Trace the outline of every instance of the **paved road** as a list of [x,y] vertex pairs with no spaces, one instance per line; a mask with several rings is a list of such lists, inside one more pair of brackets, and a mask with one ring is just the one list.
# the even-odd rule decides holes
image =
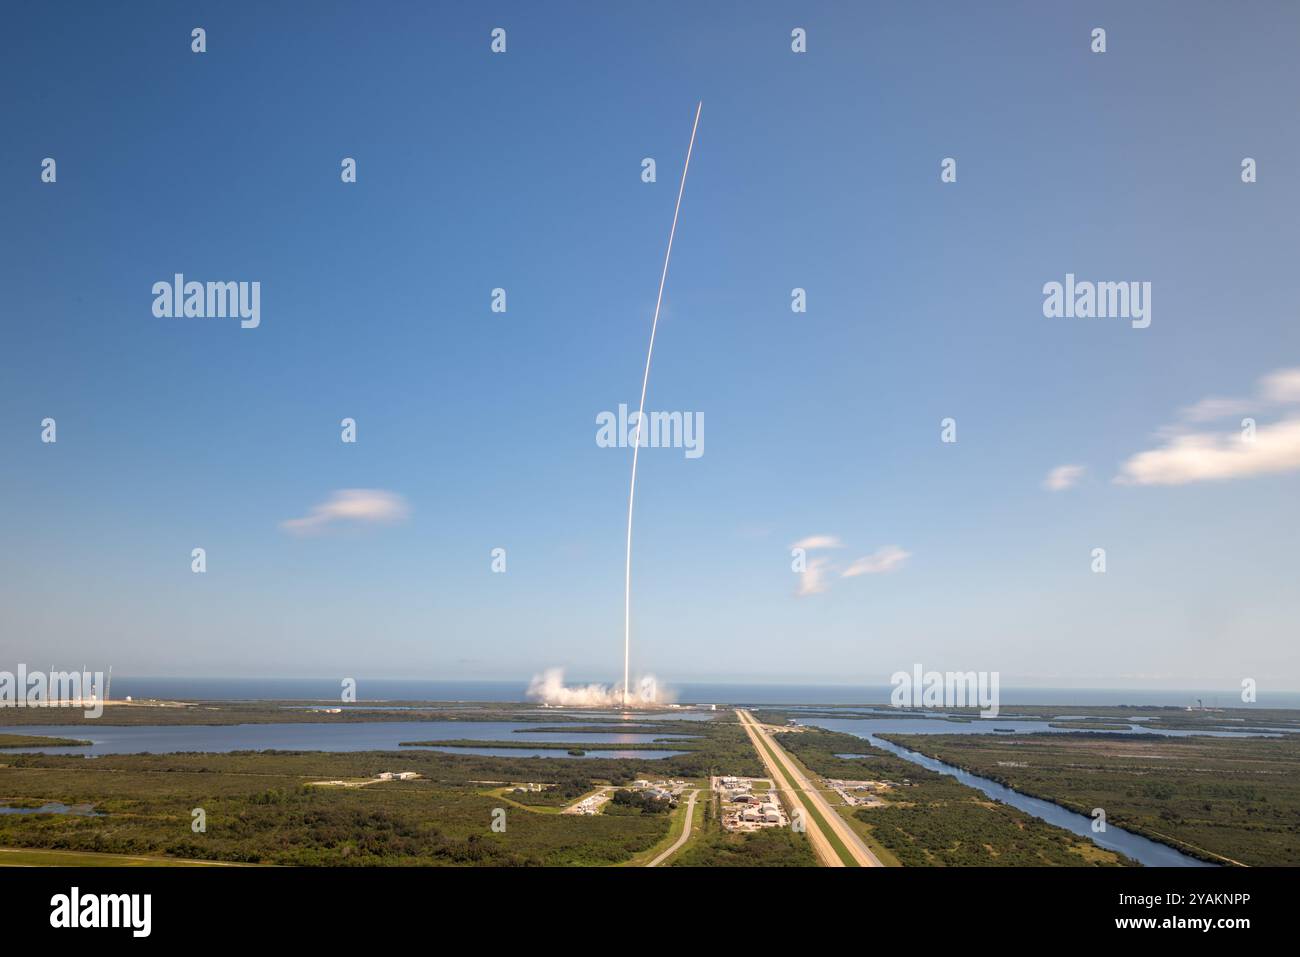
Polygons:
[[[797,767],[776,740],[776,736],[769,733],[746,711],[737,709],[737,714],[767,767],[788,793],[793,803],[801,808],[807,834],[819,859],[827,866],[846,866],[844,862],[826,837],[817,821],[808,811],[807,804],[815,806],[830,828],[848,850],[856,866],[878,867],[883,865],[857,834]],[[760,743],[770,748],[771,755]]]
[[745,711],[738,710],[737,714],[753,745],[773,779],[775,788],[785,794],[793,810],[797,811],[805,826],[805,831],[817,858],[824,867],[843,867],[844,863],[808,810],[795,787],[790,783],[779,764],[775,762],[763,746],[757,724]]
[[651,861],[647,866],[656,867],[679,850],[690,838],[694,810],[699,791],[695,790],[690,793],[687,805],[685,823],[681,834],[674,844]]

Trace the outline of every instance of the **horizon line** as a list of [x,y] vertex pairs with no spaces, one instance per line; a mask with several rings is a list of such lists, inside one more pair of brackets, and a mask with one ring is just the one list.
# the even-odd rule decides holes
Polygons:
[[[1002,683],[1002,691],[1071,691],[1139,692],[1239,694],[1240,688],[1215,688],[1211,686],[1175,686],[1167,687],[1127,685],[1123,686],[1103,685],[1072,686],[1045,684],[1014,684]],[[717,679],[697,678],[668,682],[668,688],[695,685],[717,685],[727,687],[759,686],[766,687],[855,688],[870,690],[892,687],[888,682],[871,683],[863,682],[850,683],[813,680],[789,681],[776,681],[768,679]],[[339,675],[307,675],[167,674],[124,674],[120,671],[115,677],[125,677],[129,680],[293,681],[339,681]],[[483,684],[528,683],[526,678],[467,678],[353,675],[356,680],[372,681]],[[1300,687],[1275,689],[1259,692],[1266,695],[1300,694]],[[572,679],[577,683],[587,683],[586,679]]]

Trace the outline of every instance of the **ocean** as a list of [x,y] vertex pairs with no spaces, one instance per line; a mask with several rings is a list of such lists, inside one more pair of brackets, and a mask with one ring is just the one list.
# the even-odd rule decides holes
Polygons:
[[[113,698],[133,697],[184,700],[254,700],[261,699],[338,701],[342,682],[334,678],[144,677],[115,674],[112,689]],[[1260,692],[1255,705],[1245,705],[1232,689],[1200,689],[1180,690],[1019,688],[1001,687],[1000,706],[1033,705],[1152,706],[1195,707],[1199,698],[1205,707],[1300,708],[1300,692]],[[678,702],[753,705],[818,705],[886,703],[892,690],[888,685],[833,685],[670,682],[669,686]],[[385,678],[357,678],[358,701],[426,700],[524,702],[529,681],[461,681]]]

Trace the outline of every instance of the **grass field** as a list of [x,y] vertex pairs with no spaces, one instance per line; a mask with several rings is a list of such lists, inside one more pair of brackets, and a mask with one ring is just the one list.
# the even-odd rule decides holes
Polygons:
[[58,747],[88,746],[91,742],[79,739],[6,733],[0,733],[0,749],[12,749]]
[[172,858],[71,851],[18,848],[0,848],[0,867],[159,867],[241,866],[220,862],[182,860]]

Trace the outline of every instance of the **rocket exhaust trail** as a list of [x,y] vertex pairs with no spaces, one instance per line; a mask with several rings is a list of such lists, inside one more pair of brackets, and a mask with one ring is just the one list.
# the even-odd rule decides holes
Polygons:
[[644,418],[644,407],[655,336],[676,228],[690,161],[702,106],[702,100],[698,104],[679,188],[660,281],[652,325],[640,399],[632,462],[627,524],[625,578],[625,626],[624,673],[622,689],[622,705],[625,709],[627,705],[629,678],[630,627],[630,577],[633,510],[640,436]]

